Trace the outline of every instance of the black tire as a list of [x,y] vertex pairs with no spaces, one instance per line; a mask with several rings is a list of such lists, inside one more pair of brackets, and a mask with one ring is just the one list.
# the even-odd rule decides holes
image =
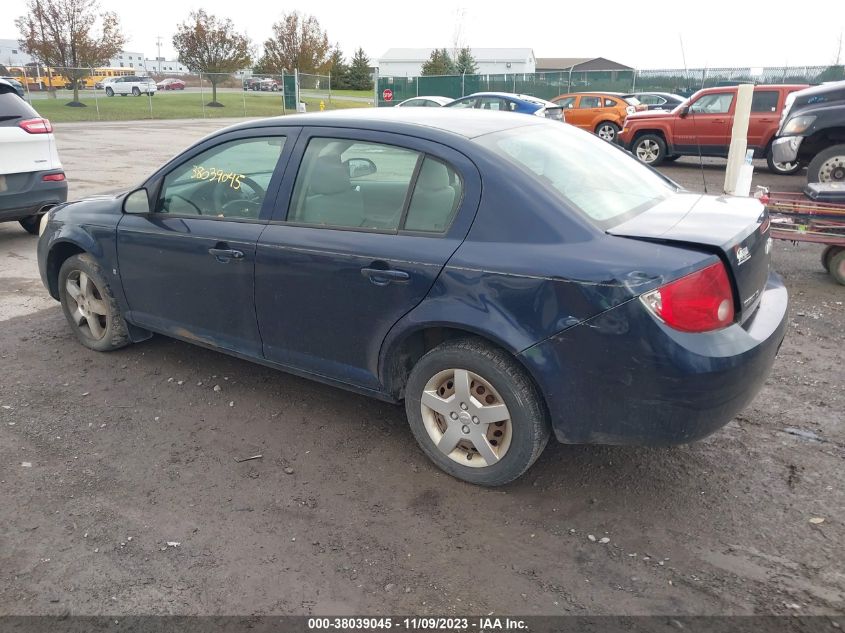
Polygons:
[[40,222],[42,215],[33,215],[19,220],[19,222],[22,228],[32,235],[38,235]]
[[830,261],[833,256],[838,252],[845,249],[845,248],[838,246],[832,245],[828,245],[823,251],[821,255],[821,262],[826,272],[830,272]]
[[845,286],[845,247],[832,255],[829,261],[829,274],[841,285]]
[[[777,175],[791,175],[796,173],[801,169],[801,165],[797,160],[793,163],[776,163],[773,158],[772,150],[770,145],[766,155],[767,166],[770,172]],[[779,167],[780,164],[784,167]]]
[[663,158],[663,162],[673,162],[679,159],[682,156],[679,154],[674,154],[672,155],[668,155]]
[[105,92],[108,98],[109,97],[113,97],[115,93],[111,87],[106,87]]
[[133,86],[132,91],[133,96],[138,97],[141,95],[141,92],[139,88],[138,87],[134,87]]
[[[406,387],[405,402],[406,412],[412,432],[424,452],[439,468],[456,478],[481,486],[499,486],[510,482],[522,475],[537,459],[547,444],[550,434],[550,425],[545,404],[538,390],[524,369],[506,352],[474,337],[445,342],[424,355],[412,369]],[[426,428],[421,408],[421,399],[427,382],[439,373],[452,368],[467,370],[480,376],[498,392],[510,415],[510,444],[505,454],[495,464],[479,467],[464,466],[439,450]]]
[[[69,257],[60,268],[58,279],[58,287],[62,308],[66,318],[78,340],[89,349],[102,352],[111,351],[124,347],[130,343],[127,327],[118,305],[102,270],[91,255],[84,253]],[[94,297],[105,304],[107,314],[99,320],[100,326],[104,331],[101,337],[96,338],[87,324],[80,326],[72,315],[78,310],[78,305],[71,296],[68,290],[68,279],[83,272],[94,284],[96,291]]]
[[[838,144],[830,147],[817,154],[810,162],[808,166],[807,177],[807,183],[822,182],[841,182],[845,181],[845,144]],[[829,160],[834,162],[833,168],[829,167]]]
[[616,142],[620,128],[614,123],[610,121],[602,121],[594,129],[595,134],[604,140],[612,143]]
[[665,141],[659,135],[653,134],[645,134],[636,138],[631,147],[631,153],[639,160],[645,164],[654,167],[660,165],[665,159],[667,154]]

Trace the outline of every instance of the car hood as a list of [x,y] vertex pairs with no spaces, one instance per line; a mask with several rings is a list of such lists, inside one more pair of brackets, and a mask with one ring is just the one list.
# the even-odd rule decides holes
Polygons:
[[632,121],[637,121],[645,119],[664,119],[670,117],[672,113],[672,110],[644,110],[642,111],[638,111],[627,116],[627,120]]
[[81,199],[68,202],[56,207],[51,216],[58,221],[74,221],[76,217],[95,215],[121,215],[122,199],[129,190],[124,190],[89,196]]

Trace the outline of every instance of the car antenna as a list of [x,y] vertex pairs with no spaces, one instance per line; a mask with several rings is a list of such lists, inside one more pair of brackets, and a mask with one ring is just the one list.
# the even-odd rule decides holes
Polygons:
[[[688,105],[688,114],[692,115],[693,127],[693,132],[695,136],[698,154],[700,171],[705,195],[708,194],[701,150],[700,138],[698,137],[696,119],[694,111]],[[685,55],[685,51],[681,33],[679,33],[679,39],[685,75],[689,81],[689,75]],[[702,88],[704,88],[704,77],[702,80]]]

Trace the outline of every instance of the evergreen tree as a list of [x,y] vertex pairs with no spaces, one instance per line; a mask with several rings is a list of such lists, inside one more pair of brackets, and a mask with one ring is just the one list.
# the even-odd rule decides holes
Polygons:
[[353,56],[348,75],[350,88],[357,90],[372,90],[373,88],[370,65],[370,60],[360,46]]
[[478,67],[469,47],[462,47],[458,53],[455,62],[455,69],[457,74],[476,74],[478,70]]
[[341,49],[336,45],[329,58],[325,71],[331,74],[331,87],[335,89],[347,89],[350,87],[349,82],[349,67],[345,62]]
[[434,49],[431,53],[430,58],[422,65],[421,74],[429,76],[440,75],[452,75],[456,74],[455,65],[448,52],[445,48],[440,49]]

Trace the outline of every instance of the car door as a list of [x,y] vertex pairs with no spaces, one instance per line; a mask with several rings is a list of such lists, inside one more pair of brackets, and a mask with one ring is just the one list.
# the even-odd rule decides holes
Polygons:
[[272,212],[272,204],[297,130],[259,128],[222,135],[206,141],[175,160],[152,178],[148,185],[155,201],[152,213],[125,214],[117,227],[117,250],[120,275],[129,308],[128,317],[132,322],[155,331],[260,358],[262,347],[255,314],[254,295],[254,271],[256,243]]
[[597,123],[602,113],[602,99],[600,96],[586,95],[581,95],[578,101],[577,107],[572,111],[574,120],[570,120],[569,111],[566,112],[566,118],[567,122],[572,123],[578,127],[592,132],[594,128],[594,122]]
[[703,155],[726,156],[728,151],[735,100],[735,91],[705,93],[691,103],[687,115],[675,117],[673,134],[676,153],[697,153],[699,149]]
[[770,90],[755,90],[752,97],[751,111],[747,136],[748,147],[761,152],[766,146],[776,130],[779,120],[779,114],[783,104],[782,91],[775,89]]
[[299,163],[298,171],[288,169],[281,188],[277,214],[259,240],[256,261],[256,308],[267,360],[325,378],[370,389],[379,389],[378,356],[388,329],[424,299],[445,264],[466,235],[478,207],[481,187],[477,169],[465,156],[439,144],[412,137],[365,131],[314,128],[303,132],[290,164]]

